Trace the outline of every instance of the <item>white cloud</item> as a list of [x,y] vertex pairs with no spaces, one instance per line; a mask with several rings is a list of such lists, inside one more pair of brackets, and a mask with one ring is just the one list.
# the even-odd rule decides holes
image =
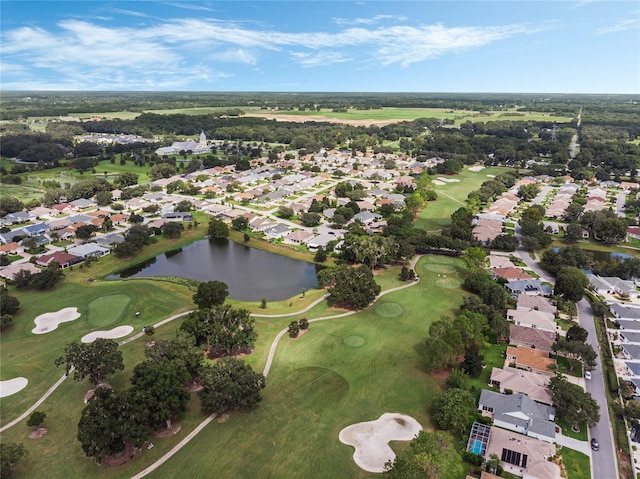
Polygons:
[[354,24],[359,25],[374,25],[387,20],[394,20],[398,22],[403,22],[408,20],[408,18],[404,16],[396,15],[384,15],[380,14],[369,18],[358,18],[351,20],[339,17],[335,17],[332,19],[334,23],[341,26]]
[[110,8],[109,11],[115,13],[124,15],[140,17],[147,18],[148,16],[146,13],[130,10],[118,8]]
[[190,3],[166,2],[164,2],[164,4],[170,6],[183,9],[198,11],[206,11],[211,12],[215,11],[214,9],[207,7],[203,5],[199,5]]
[[602,27],[596,30],[596,35],[619,32],[635,28],[637,28],[640,22],[639,23],[640,10],[636,10],[629,13],[632,18],[620,19],[613,25],[605,27]]
[[291,57],[302,66],[305,67],[326,66],[331,64],[348,62],[352,59],[338,52],[330,51],[323,51],[321,52],[295,52],[291,53]]
[[255,65],[257,62],[257,56],[252,52],[246,49],[240,48],[235,49],[230,49],[222,51],[211,53],[209,56],[210,59],[222,62],[239,63],[251,65]]
[[[260,27],[249,28],[241,23],[199,18],[155,20],[153,25],[140,25],[136,27],[118,27],[104,26],[84,20],[71,19],[60,22],[55,29],[28,27],[6,29],[0,34],[3,60],[16,68],[21,65],[28,74],[23,75],[24,85],[37,83],[38,75],[57,75],[61,84],[78,89],[159,88],[180,88],[197,79],[213,82],[230,75],[215,70],[215,62],[238,63],[257,67],[264,52],[286,55],[301,66],[309,67],[357,61],[369,65],[400,64],[404,66],[441,56],[483,46],[512,37],[530,34],[541,30],[523,24],[483,27],[448,27],[442,24],[411,26],[400,25],[404,17],[381,15],[352,22],[360,25],[340,29],[336,31],[290,32]],[[2,85],[10,88],[12,71],[6,69]],[[369,26],[382,21],[389,26]],[[204,60],[211,66],[201,66]],[[137,12],[125,11],[136,16]]]

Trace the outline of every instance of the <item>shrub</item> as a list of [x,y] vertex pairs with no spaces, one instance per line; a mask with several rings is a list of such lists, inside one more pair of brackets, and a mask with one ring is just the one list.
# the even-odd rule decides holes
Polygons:
[[482,465],[484,460],[482,456],[477,454],[472,453],[468,451],[464,451],[462,454],[462,457],[464,461],[474,466],[480,466]]
[[288,333],[291,338],[295,338],[298,336],[300,329],[299,325],[297,321],[292,321],[289,325],[288,329]]
[[609,388],[612,393],[616,393],[617,394],[619,386],[618,380],[616,375],[614,371],[613,370],[609,370],[607,375],[608,379]]
[[309,322],[306,318],[302,318],[299,322],[299,329],[302,330],[307,330],[309,327]]

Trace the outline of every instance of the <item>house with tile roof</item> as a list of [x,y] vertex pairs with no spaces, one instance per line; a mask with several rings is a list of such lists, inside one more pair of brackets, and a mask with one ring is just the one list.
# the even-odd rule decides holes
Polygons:
[[510,327],[510,335],[509,340],[510,344],[526,346],[544,351],[551,352],[553,343],[556,341],[556,333],[539,329],[512,324]]
[[543,296],[519,295],[517,298],[517,304],[516,309],[528,311],[533,310],[537,310],[546,312],[555,315],[557,311],[557,307],[552,304],[551,300]]
[[537,402],[549,405],[553,405],[553,394],[549,387],[549,376],[507,366],[503,368],[493,368],[490,377],[489,384],[497,388],[502,394],[509,390],[513,392],[526,394],[530,398]]
[[538,329],[551,332],[556,333],[558,327],[553,314],[537,310],[532,310],[528,311],[515,309],[508,309],[506,315],[507,320],[517,325],[529,327],[529,328]]
[[528,479],[562,479],[560,467],[550,460],[556,453],[556,445],[497,427],[492,427],[484,458],[489,458],[493,453],[499,457],[505,472]]
[[527,273],[519,267],[500,267],[492,269],[492,274],[495,279],[499,278],[503,278],[509,281],[525,280],[529,279],[533,279],[532,276]]
[[552,369],[555,365],[555,360],[550,358],[548,352],[524,346],[507,346],[506,359],[510,362],[517,368],[521,368],[538,373],[551,376],[553,373]]
[[83,261],[82,257],[68,253],[60,251],[55,252],[50,254],[44,254],[39,256],[36,261],[37,264],[45,267],[54,262],[58,263],[61,268],[67,268],[75,264],[77,264]]

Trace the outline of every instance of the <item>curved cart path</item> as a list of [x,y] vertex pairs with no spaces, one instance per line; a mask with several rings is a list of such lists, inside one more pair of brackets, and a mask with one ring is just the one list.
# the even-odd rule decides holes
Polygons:
[[[140,479],[154,471],[160,466],[177,453],[207,425],[217,416],[213,413],[201,423],[187,436],[158,460],[139,473],[131,477],[131,479]],[[270,370],[277,346],[280,340],[288,331],[288,327],[280,331],[272,343],[263,373],[266,378]],[[381,292],[373,301],[370,306],[376,302],[380,297],[393,292],[413,286],[419,282],[420,278],[416,276],[416,280],[408,284],[403,285]],[[317,318],[309,319],[309,323],[343,317],[355,314],[360,311],[350,311],[336,315]],[[307,311],[312,306],[324,299],[327,294],[303,310],[296,313],[287,313],[282,315],[266,316],[271,317],[280,317],[289,316]],[[410,267],[415,270],[415,265],[422,255],[413,258],[410,263]],[[266,315],[252,315],[263,317]]]
[[[0,433],[14,426],[25,419],[43,403],[64,381],[68,376],[64,373],[34,404],[18,417],[0,428]],[[180,313],[165,319],[153,325],[154,327],[158,327],[190,313],[191,311]],[[144,335],[144,331],[142,331],[122,341],[118,342],[119,346],[126,344],[135,340]],[[74,370],[72,369],[70,373]]]
[[[155,462],[139,473],[133,476],[132,479],[140,479],[154,471],[178,452],[215,418],[217,414],[213,413],[203,421],[181,441]],[[28,410],[18,417],[0,428],[0,433],[14,426],[25,419],[51,395],[64,381],[68,376],[62,375]],[[288,332],[288,327],[280,331],[273,341],[269,351],[263,374],[266,378],[270,370],[279,341]],[[251,316],[270,318],[286,317],[303,314],[327,298],[330,294],[325,294],[303,309],[296,312],[275,315],[253,314]],[[416,285],[421,279],[416,275],[415,281],[381,292],[368,307],[374,304],[383,296]],[[344,317],[358,313],[360,309],[335,315],[309,319],[309,323]],[[189,310],[169,317],[153,325],[156,328],[188,314],[193,310]],[[145,333],[141,331],[117,344],[124,345],[142,337]],[[415,272],[415,265],[422,255],[417,255],[410,261],[409,265]]]

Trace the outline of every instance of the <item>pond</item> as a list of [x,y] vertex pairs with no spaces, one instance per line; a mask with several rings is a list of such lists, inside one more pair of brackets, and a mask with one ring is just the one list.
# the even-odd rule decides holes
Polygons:
[[306,290],[317,287],[316,265],[256,249],[226,240],[199,240],[179,250],[171,251],[111,275],[106,279],[140,278],[164,276],[173,276],[203,281],[219,280],[228,284],[230,298],[242,301],[259,301],[265,297],[269,302],[289,298]]
[[624,253],[605,251],[584,249],[588,252],[593,256],[594,261],[601,262],[606,262],[613,259],[617,260],[621,260],[634,258],[634,256]]
[[[624,253],[607,251],[597,250],[593,250],[585,248],[581,248],[592,256],[593,260],[597,262],[606,262],[613,259],[617,260],[621,260],[634,258],[634,256],[629,254]],[[559,247],[554,247],[553,250],[557,253],[561,248]]]

